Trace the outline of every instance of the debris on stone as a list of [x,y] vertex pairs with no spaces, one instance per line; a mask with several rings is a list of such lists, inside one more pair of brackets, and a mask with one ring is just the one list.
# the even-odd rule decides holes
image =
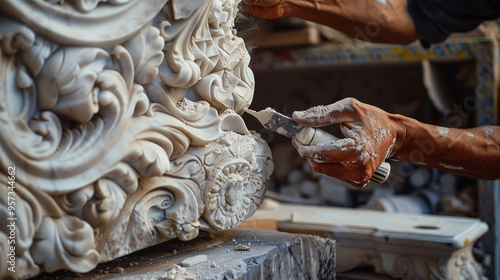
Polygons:
[[212,267],[212,268],[217,266],[215,262],[211,262],[210,267]]
[[188,267],[196,265],[203,262],[207,262],[208,260],[206,255],[199,255],[185,259],[180,263],[182,267]]
[[239,244],[235,245],[234,249],[237,251],[249,251],[250,249],[250,247],[242,244]]
[[177,265],[173,265],[175,266],[170,270],[165,273],[161,278],[163,280],[193,280],[195,279],[195,275],[190,273],[184,268]]
[[125,269],[119,266],[117,267],[116,267],[110,270],[111,273],[122,273],[124,270]]

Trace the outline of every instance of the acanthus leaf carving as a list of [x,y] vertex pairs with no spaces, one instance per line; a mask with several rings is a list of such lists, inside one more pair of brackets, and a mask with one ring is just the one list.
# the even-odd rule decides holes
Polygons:
[[110,63],[110,57],[105,51],[95,48],[81,48],[69,47],[59,49],[49,57],[37,80],[39,92],[38,105],[40,109],[54,111],[59,115],[71,120],[81,123],[85,123],[89,121],[98,110],[98,91],[95,87],[98,76],[103,70],[106,65]]
[[125,192],[114,182],[111,179],[103,178],[97,181],[94,185],[94,195],[85,205],[83,209],[83,218],[94,228],[98,228],[104,226],[108,223],[114,221],[118,216],[120,211],[122,210],[127,197]]
[[[36,240],[33,245],[32,250],[33,258],[36,263],[41,266],[47,271],[50,272],[65,268],[80,272],[85,272],[93,268],[99,261],[99,254],[94,249],[94,239],[93,230],[91,226],[77,218],[72,216],[65,215],[58,218],[46,216],[43,221],[34,238]],[[51,255],[46,253],[51,251]]]
[[7,193],[11,190],[3,186],[8,186],[8,177],[0,173],[0,219],[10,222],[0,226],[0,250],[6,253],[0,254],[0,275],[5,275],[7,272],[9,257],[6,252],[12,253],[10,249],[15,244],[15,249],[14,253],[18,260],[16,264],[19,277],[24,278],[32,277],[39,273],[40,269],[33,259],[30,249],[32,245],[35,234],[43,219],[43,213],[42,208],[35,196],[25,189],[23,185],[18,184],[16,187],[16,194],[13,196],[16,200],[15,214],[24,217],[23,219],[11,220],[7,219],[13,217],[8,207],[9,203],[8,196],[13,197]]
[[130,52],[135,68],[135,81],[139,84],[147,84],[153,80],[158,74],[158,68],[163,60],[164,56],[162,51],[165,43],[163,38],[161,37],[158,29],[152,26],[149,26],[144,29],[135,37],[124,44],[124,47]]

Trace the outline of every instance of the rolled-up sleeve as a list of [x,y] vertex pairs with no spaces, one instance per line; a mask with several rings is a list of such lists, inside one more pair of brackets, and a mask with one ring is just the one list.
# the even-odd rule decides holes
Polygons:
[[467,32],[472,30],[485,21],[496,19],[500,17],[500,0],[408,0],[408,11],[413,20],[417,33],[421,36],[423,45],[442,42],[454,32]]

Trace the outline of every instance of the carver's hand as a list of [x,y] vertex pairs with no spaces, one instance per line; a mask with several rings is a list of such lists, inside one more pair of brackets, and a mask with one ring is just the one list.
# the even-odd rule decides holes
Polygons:
[[241,11],[249,13],[259,17],[270,19],[275,18],[286,16],[284,12],[286,4],[284,0],[242,0],[242,7]]
[[373,24],[385,22],[390,15],[390,11],[380,2],[386,2],[379,0],[351,0],[347,1],[331,0],[243,0],[241,11],[253,14],[253,15],[269,19],[287,16],[301,18],[328,25],[335,28],[332,24],[336,23],[335,18],[346,18],[350,20],[355,21]]
[[256,16],[269,19],[283,17],[295,17],[304,19],[331,27],[347,34],[355,38],[367,41],[390,43],[407,44],[419,38],[419,36],[416,32],[413,21],[410,16],[407,10],[407,0],[243,0],[241,12],[246,12]]
[[404,141],[405,133],[404,125],[399,120],[400,116],[389,114],[379,108],[365,104],[353,98],[347,98],[330,105],[311,108],[305,111],[297,111],[293,113],[293,119],[298,122],[307,126],[319,127],[334,124],[340,124],[341,130],[346,138],[334,142],[322,143],[315,146],[304,146],[297,141],[293,142],[300,154],[308,160],[313,170],[342,180],[356,187],[362,187],[366,185],[380,164],[393,152],[397,151]]

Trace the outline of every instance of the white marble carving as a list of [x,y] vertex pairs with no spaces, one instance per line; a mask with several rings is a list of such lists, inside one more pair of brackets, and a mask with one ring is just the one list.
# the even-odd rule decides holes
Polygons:
[[[254,213],[260,202],[273,167],[269,149],[259,136],[249,133],[239,113],[251,103],[255,81],[248,65],[250,58],[241,39],[234,35],[233,25],[238,0],[4,0],[0,6],[0,258],[0,277],[28,278],[45,271],[67,269],[77,272],[87,272],[98,264],[160,242],[176,238],[189,240],[197,236],[199,229],[227,229],[235,226]],[[12,250],[15,261],[8,255]]]

